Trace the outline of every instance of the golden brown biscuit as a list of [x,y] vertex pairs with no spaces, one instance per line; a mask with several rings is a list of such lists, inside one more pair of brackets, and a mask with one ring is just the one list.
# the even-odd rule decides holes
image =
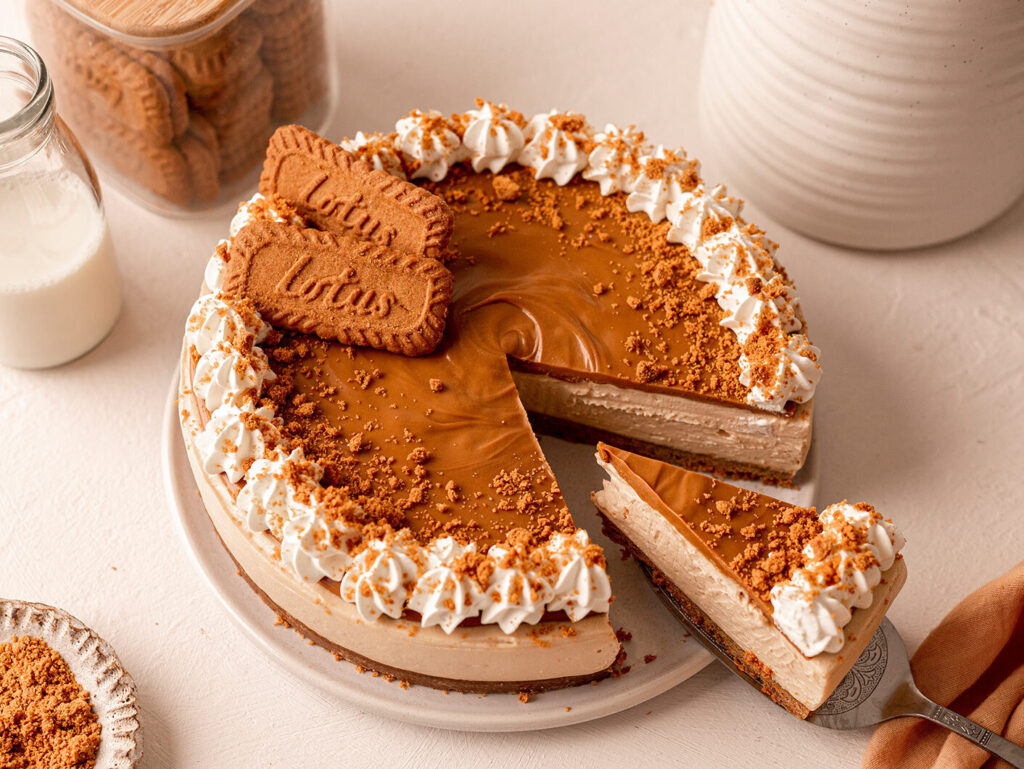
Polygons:
[[233,97],[215,108],[199,110],[202,114],[216,130],[222,145],[231,145],[233,136],[247,136],[251,134],[254,126],[265,124],[270,116],[270,108],[273,96],[273,81],[270,75],[263,67],[259,66],[256,75],[248,85]]
[[193,199],[202,202],[211,202],[218,197],[220,190],[218,175],[218,168],[219,162],[214,152],[199,138],[193,132],[189,132],[175,141],[176,145],[183,155],[188,168],[190,186]]
[[122,45],[118,46],[120,50],[146,68],[160,81],[167,93],[172,129],[175,136],[181,136],[187,130],[189,117],[188,110],[188,104],[184,82],[164,55],[151,51]]
[[308,2],[308,0],[255,0],[248,10],[252,13],[258,16],[272,16],[284,12]]
[[68,120],[76,134],[87,141],[91,150],[124,176],[166,201],[179,206],[187,205],[192,199],[188,166],[182,152],[172,145],[152,143],[143,136],[132,131],[103,111],[96,109],[91,101],[78,97],[71,91],[63,93],[57,108]]
[[425,355],[433,351],[441,341],[453,286],[452,274],[437,260],[396,251],[374,244],[313,229],[301,229],[285,223],[258,221],[245,226],[234,238],[224,279],[224,291],[251,299],[263,318],[277,326],[350,344],[372,347],[411,356]]
[[218,139],[215,128],[199,113],[194,111],[190,113],[188,132],[204,145],[211,154],[217,171],[219,172],[221,163],[221,158]]
[[453,215],[442,199],[413,184],[374,169],[365,160],[356,160],[339,147],[301,126],[290,125],[278,128],[271,139],[259,185],[260,192],[267,197],[279,195],[295,204],[299,213],[320,228],[334,233],[372,242],[408,253],[438,256],[448,243],[453,228]]
[[[68,26],[66,36],[58,35],[58,41],[54,47],[56,56],[47,62],[58,84],[58,90],[75,93],[77,97],[87,99],[97,113],[101,113],[154,143],[169,143],[175,134],[168,91],[154,73],[120,49],[80,25]],[[60,18],[63,14],[55,14],[55,18]]]
[[[258,18],[264,31],[264,39],[260,54],[264,64],[273,76],[275,88],[272,115],[278,122],[295,120],[308,108],[322,99],[326,92],[327,75],[324,36],[317,32],[324,26],[322,0],[292,0],[288,3],[265,6]],[[277,11],[270,11],[269,7],[276,7]]]
[[221,180],[227,184],[243,177],[251,170],[258,167],[273,129],[270,118],[273,84],[270,75],[262,66],[258,66],[253,80],[240,92],[214,109],[200,111],[195,109],[192,114],[202,114],[216,131],[221,162]]
[[264,69],[262,61],[257,57],[252,66],[242,71],[236,79],[219,90],[202,94],[193,94],[189,95],[189,101],[193,108],[202,111],[216,110],[237,97],[239,93],[245,90]]
[[223,184],[230,184],[250,175],[257,177],[268,142],[274,131],[274,125],[268,122],[256,130],[250,137],[240,141],[233,147],[222,153],[222,161],[220,173],[220,179]]
[[170,60],[182,77],[189,95],[209,95],[227,87],[239,77],[245,70],[254,65],[262,42],[262,34],[258,25],[244,15],[231,22],[220,31],[187,46],[172,49],[168,52]]

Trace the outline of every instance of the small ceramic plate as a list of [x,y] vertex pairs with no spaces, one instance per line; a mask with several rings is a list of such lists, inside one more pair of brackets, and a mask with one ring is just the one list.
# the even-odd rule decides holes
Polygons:
[[63,657],[77,681],[90,695],[92,705],[101,725],[100,742],[94,769],[134,769],[142,754],[142,732],[136,701],[136,687],[133,679],[123,668],[113,648],[80,621],[66,612],[47,605],[0,598],[0,642],[8,642],[12,636],[29,636],[41,639]]
[[[541,444],[577,523],[605,548],[616,599],[611,612],[612,625],[632,635],[625,643],[627,674],[591,685],[538,694],[526,705],[513,694],[447,694],[421,685],[403,689],[397,684],[357,672],[352,664],[336,661],[330,653],[305,641],[298,633],[273,624],[274,614],[236,574],[236,568],[220,542],[200,500],[181,436],[176,405],[177,379],[175,375],[164,421],[163,452],[165,480],[170,505],[197,565],[230,614],[255,644],[300,679],[361,709],[409,723],[466,731],[521,731],[569,725],[613,714],[651,699],[688,679],[713,659],[667,611],[635,563],[619,556],[621,549],[601,535],[600,523],[588,494],[601,485],[604,474],[594,460],[594,448],[542,436]],[[809,465],[799,490],[772,489],[777,495],[800,504],[811,504],[814,492],[813,473]]]

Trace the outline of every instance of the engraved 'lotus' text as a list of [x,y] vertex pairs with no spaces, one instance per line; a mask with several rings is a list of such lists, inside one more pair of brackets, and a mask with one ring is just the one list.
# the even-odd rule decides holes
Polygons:
[[326,217],[330,217],[344,228],[358,233],[361,238],[389,247],[397,236],[397,230],[394,226],[385,224],[378,218],[373,215],[362,194],[357,192],[348,196],[336,194],[322,185],[331,178],[328,173],[321,171],[310,178],[304,189],[299,191],[297,202],[304,204]]
[[394,306],[400,304],[395,293],[361,286],[355,268],[347,267],[337,274],[320,277],[303,277],[304,270],[314,261],[313,255],[303,254],[296,259],[278,284],[276,290],[280,295],[298,299],[311,303],[320,301],[324,306],[362,316],[371,315],[381,318],[388,316]]

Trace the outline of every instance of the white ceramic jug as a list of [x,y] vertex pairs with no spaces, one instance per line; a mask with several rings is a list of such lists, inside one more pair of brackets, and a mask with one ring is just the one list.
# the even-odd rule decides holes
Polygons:
[[703,132],[732,192],[748,198],[783,223],[819,239],[860,248],[899,249],[936,243],[971,232],[1003,212],[1024,192],[1024,1],[1014,0],[715,0],[710,14],[701,72],[700,107]]

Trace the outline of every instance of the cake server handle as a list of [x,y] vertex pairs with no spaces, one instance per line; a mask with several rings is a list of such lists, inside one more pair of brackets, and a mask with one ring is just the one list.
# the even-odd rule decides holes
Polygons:
[[921,717],[945,727],[1005,761],[1017,769],[1024,769],[1024,748],[983,727],[975,722],[953,711],[934,702],[925,696],[911,682],[906,682],[889,702],[883,715],[883,720],[898,717]]

